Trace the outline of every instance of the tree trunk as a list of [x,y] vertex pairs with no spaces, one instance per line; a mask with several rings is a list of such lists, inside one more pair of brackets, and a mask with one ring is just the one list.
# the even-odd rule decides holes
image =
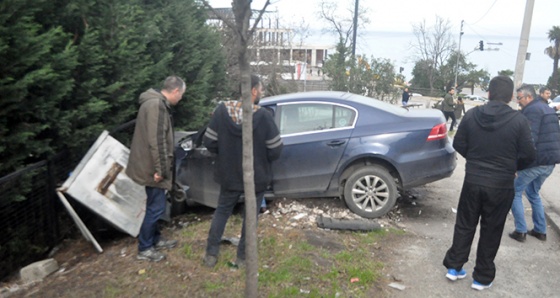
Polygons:
[[238,55],[241,78],[241,86],[243,115],[242,132],[243,154],[243,174],[245,198],[245,240],[246,262],[246,278],[245,297],[257,297],[258,291],[258,280],[257,276],[258,264],[256,233],[257,210],[254,183],[253,150],[253,127],[252,123],[253,113],[251,95],[251,90],[250,67],[247,55],[249,54],[247,50],[249,37],[249,23],[252,11],[251,8],[251,0],[234,0],[232,4],[236,22],[236,29],[238,37]]

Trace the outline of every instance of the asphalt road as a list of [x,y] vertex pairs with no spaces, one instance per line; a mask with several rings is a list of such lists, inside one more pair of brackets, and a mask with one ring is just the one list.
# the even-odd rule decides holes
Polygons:
[[[549,219],[548,238],[547,242],[542,242],[528,235],[526,243],[520,243],[508,237],[508,233],[514,230],[513,215],[508,215],[499,251],[495,261],[497,272],[492,288],[480,292],[471,289],[473,268],[475,263],[478,232],[473,243],[469,260],[464,266],[468,274],[465,279],[452,282],[445,278],[446,269],[442,264],[443,258],[452,241],[455,213],[464,175],[464,159],[458,155],[458,165],[453,175],[449,178],[412,190],[417,199],[408,204],[400,204],[403,215],[402,224],[411,237],[405,237],[404,243],[395,249],[393,256],[394,260],[384,271],[389,281],[404,286],[404,291],[387,286],[390,297],[560,297],[560,246],[558,229]],[[560,165],[541,190],[548,213],[559,206]],[[532,228],[529,205],[525,199],[527,225]]]

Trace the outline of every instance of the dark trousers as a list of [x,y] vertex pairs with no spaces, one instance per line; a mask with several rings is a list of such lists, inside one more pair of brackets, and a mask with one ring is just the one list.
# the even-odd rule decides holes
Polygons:
[[[234,191],[221,188],[217,207],[214,213],[207,241],[206,255],[218,256],[219,251],[219,247],[225,228],[227,222],[232,213],[235,206],[244,192],[242,191]],[[239,259],[245,260],[245,216],[243,216],[243,224],[241,236],[238,246],[237,257]],[[259,209],[264,198],[264,192],[257,192],[256,195],[257,200],[255,212],[258,216]]]
[[445,117],[446,123],[450,117],[452,120],[451,126],[450,127],[450,131],[453,131],[456,124],[456,117],[454,111],[446,112],[448,111],[443,111],[443,113]]
[[138,248],[139,251],[144,251],[154,246],[159,241],[160,235],[160,231],[158,225],[158,221],[165,211],[166,205],[166,200],[165,189],[145,186],[147,197],[145,216],[138,236],[139,241]]
[[473,279],[483,284],[489,284],[494,280],[496,271],[494,261],[501,242],[501,239],[507,215],[512,205],[513,198],[515,193],[513,189],[503,189],[491,188],[464,182],[460,197],[457,213],[452,246],[447,252],[444,259],[443,264],[446,268],[460,270],[468,260],[471,247],[478,223],[480,218],[480,236],[477,249],[476,264],[473,273]]

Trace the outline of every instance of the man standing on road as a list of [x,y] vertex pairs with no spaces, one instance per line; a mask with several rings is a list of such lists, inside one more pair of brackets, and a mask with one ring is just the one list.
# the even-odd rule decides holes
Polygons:
[[410,93],[408,91],[408,87],[405,87],[405,88],[402,94],[402,104],[403,106],[407,106],[410,96]]
[[[526,239],[526,234],[533,236],[542,241],[546,241],[546,222],[544,208],[539,193],[541,187],[545,181],[552,172],[556,163],[560,163],[560,129],[555,111],[545,103],[546,97],[546,89],[541,88],[541,100],[535,100],[535,91],[532,86],[524,85],[517,90],[517,100],[522,109],[521,113],[529,120],[531,127],[531,132],[537,153],[536,160],[526,169],[518,171],[515,181],[515,196],[512,207],[515,225],[515,231],[509,234],[510,237],[523,243]],[[527,232],[522,195],[524,191],[532,209],[532,217],[534,228]],[[550,91],[548,91],[548,97],[550,97]]]
[[172,175],[174,158],[173,129],[170,111],[170,107],[177,104],[181,99],[186,89],[185,81],[175,76],[170,76],[165,79],[162,90],[149,89],[140,95],[140,108],[137,116],[126,173],[132,180],[145,187],[147,198],[145,216],[138,237],[139,242],[137,259],[157,262],[162,260],[166,257],[158,250],[173,248],[177,245],[177,240],[163,240],[158,225],[158,220],[165,211],[166,203],[166,190],[172,190]]
[[449,131],[453,131],[456,124],[455,109],[455,103],[453,97],[455,90],[453,87],[449,87],[442,103],[442,110],[445,117],[446,123],[450,117],[452,121]]
[[[219,248],[226,224],[241,196],[244,192],[243,169],[242,165],[243,159],[242,153],[243,149],[242,138],[243,110],[241,101],[226,101],[217,107],[208,126],[204,135],[204,144],[210,152],[217,154],[217,161],[215,167],[214,179],[220,186],[218,205],[214,213],[208,235],[206,253],[203,261],[205,266],[212,267],[216,265],[219,252]],[[279,158],[283,146],[279,132],[271,112],[257,105],[263,93],[263,87],[257,75],[251,75],[251,93],[253,105],[253,147],[255,196],[257,201],[255,213],[258,214],[266,189],[272,181],[272,175],[271,162]],[[236,265],[243,267],[245,263],[245,218],[244,216],[241,237],[238,245]]]
[[453,281],[467,277],[463,265],[467,262],[477,226],[480,220],[480,236],[477,249],[476,264],[472,275],[473,279],[472,289],[483,290],[490,287],[495,277],[495,267],[494,260],[499,248],[507,214],[511,207],[514,196],[514,180],[516,171],[526,168],[536,157],[528,121],[521,113],[510,108],[508,104],[512,100],[513,82],[508,76],[497,76],[490,81],[488,92],[489,101],[486,105],[478,106],[467,111],[454,138],[453,145],[456,151],[466,159],[465,175],[458,206],[452,246],[447,252],[442,264],[448,269],[446,277]]

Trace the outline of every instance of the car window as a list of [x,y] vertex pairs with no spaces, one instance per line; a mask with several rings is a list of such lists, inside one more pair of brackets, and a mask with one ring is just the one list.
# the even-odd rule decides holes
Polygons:
[[350,108],[338,105],[318,103],[300,103],[296,104],[290,104],[282,105],[280,111],[280,120],[279,127],[281,135],[289,134],[310,132],[349,127],[353,127],[356,116],[356,111]]

